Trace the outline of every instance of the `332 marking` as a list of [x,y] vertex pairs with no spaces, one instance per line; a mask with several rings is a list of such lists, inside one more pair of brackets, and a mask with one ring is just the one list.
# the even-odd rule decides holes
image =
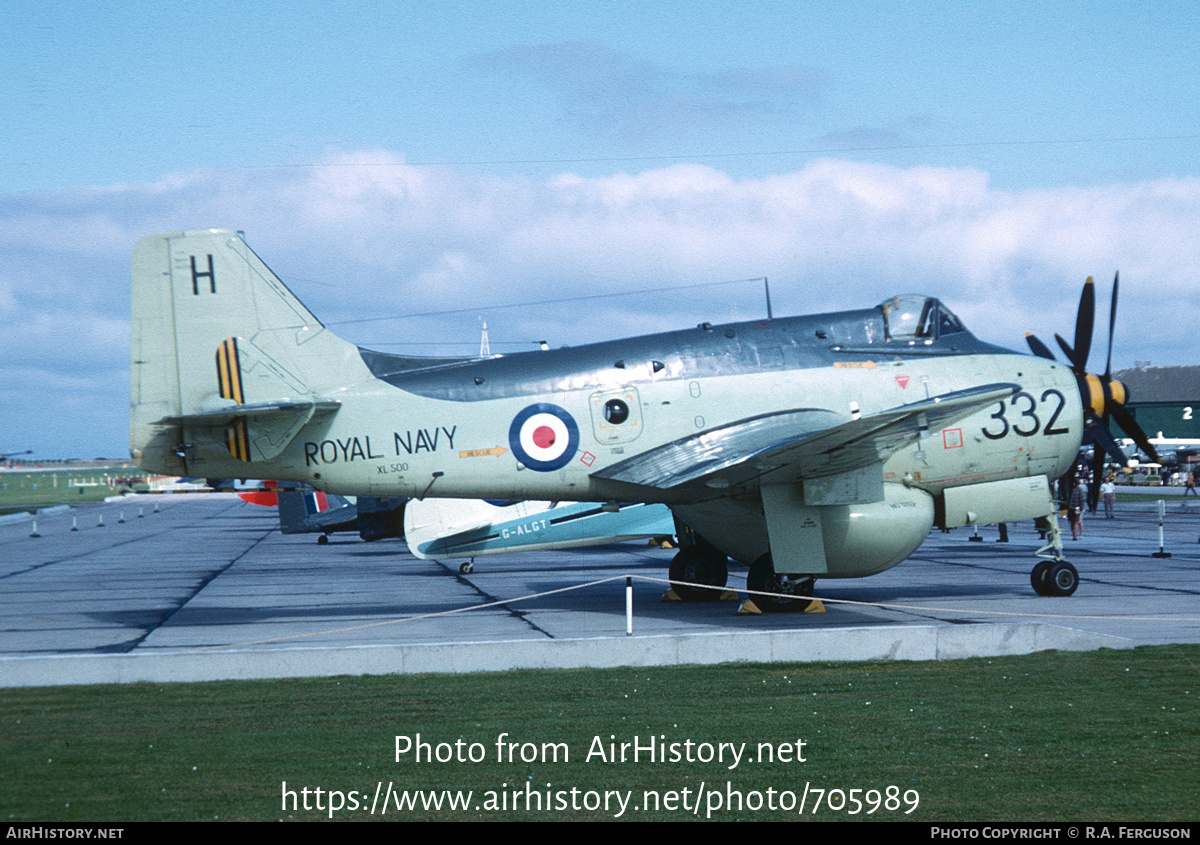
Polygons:
[[[996,412],[991,415],[991,419],[996,420],[999,427],[999,431],[993,430],[993,424],[984,427],[981,432],[985,437],[995,440],[1003,438],[1011,432],[1023,437],[1031,437],[1041,430],[1044,435],[1056,435],[1069,433],[1069,429],[1056,424],[1066,402],[1064,395],[1058,389],[1047,389],[1041,395],[1040,402],[1032,395],[1024,391],[1018,392],[1007,401],[1001,400],[998,404]],[[1038,415],[1039,405],[1044,405],[1049,400],[1053,401],[1053,408],[1044,429],[1041,428],[1041,421]],[[1018,412],[1015,419],[1010,421],[1009,416],[1010,412]]]

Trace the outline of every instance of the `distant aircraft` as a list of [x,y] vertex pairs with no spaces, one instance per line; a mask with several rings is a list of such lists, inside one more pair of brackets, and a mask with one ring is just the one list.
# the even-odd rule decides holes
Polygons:
[[[1173,457],[1179,452],[1191,452],[1200,451],[1200,439],[1190,438],[1166,438],[1160,430],[1156,436],[1149,438],[1149,443],[1153,445],[1160,459],[1167,463],[1174,463]],[[1136,444],[1130,439],[1122,439],[1120,442],[1123,448],[1133,448]],[[1137,456],[1142,457],[1140,451]]]
[[371,542],[381,539],[404,537],[404,517],[406,509],[411,500],[401,497],[359,496],[356,501],[358,516],[357,520],[359,535],[364,541]]
[[278,501],[277,482],[273,480],[262,480],[255,483],[259,486],[251,488],[245,484],[233,479],[207,479],[206,484],[215,491],[222,492],[235,492],[242,500],[252,504],[268,507],[277,507]]
[[[674,517],[669,509],[661,505],[625,504],[612,511],[605,510],[600,504],[585,502],[554,503],[525,501],[495,504],[480,500],[427,499],[410,501],[405,512],[405,537],[412,555],[421,558],[468,558],[509,552],[575,548],[643,538],[670,538],[675,534]],[[466,562],[459,566],[463,574],[472,572],[472,563]]]
[[1155,458],[1150,457],[1131,439],[1126,438],[1119,441],[1123,450],[1131,456],[1127,468],[1153,473],[1165,469],[1171,472],[1177,471],[1183,473],[1195,471],[1196,454],[1200,453],[1200,439],[1190,438],[1166,438],[1160,430],[1156,436],[1149,438],[1149,443],[1154,447],[1156,454]]
[[268,506],[277,506],[281,532],[287,534],[317,533],[319,545],[328,543],[329,534],[341,532],[357,532],[364,541],[403,536],[404,499],[383,499],[375,497],[360,497],[355,501],[309,488],[280,487],[266,492],[245,492],[237,494],[248,502]]
[[[345,495],[656,503],[665,504],[702,542],[681,549],[671,567],[710,574],[713,587],[724,586],[726,555],[750,567],[748,587],[768,593],[762,609],[802,608],[816,578],[862,577],[886,570],[914,552],[931,530],[1055,514],[1049,483],[1070,468],[1087,428],[1109,454],[1121,454],[1105,427],[1109,416],[1145,449],[1153,449],[1125,406],[1119,381],[1086,372],[1096,305],[1090,277],[1079,302],[1074,344],[1058,339],[1070,365],[1061,365],[1038,339],[1028,336],[1035,358],[980,341],[936,297],[894,296],[874,308],[695,328],[561,349],[468,359],[411,358],[362,349],[339,338],[316,319],[234,232],[217,229],[147,236],[135,247],[132,270],[131,454],[141,467],[164,474],[289,479]],[[1050,520],[1049,541],[1030,577],[1037,593],[1062,596],[1075,591],[1079,574],[1066,559],[1056,520]]]
[[327,543],[330,533],[358,531],[358,506],[344,497],[313,490],[279,489],[278,494],[278,512],[281,532],[285,534],[319,533],[318,544]]

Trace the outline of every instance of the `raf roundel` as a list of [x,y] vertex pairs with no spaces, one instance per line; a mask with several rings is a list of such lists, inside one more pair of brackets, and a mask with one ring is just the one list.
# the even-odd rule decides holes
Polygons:
[[578,449],[580,437],[577,423],[566,410],[554,404],[539,403],[526,407],[515,416],[510,426],[509,441],[513,453],[522,464],[533,471],[548,472],[560,469],[568,464]]

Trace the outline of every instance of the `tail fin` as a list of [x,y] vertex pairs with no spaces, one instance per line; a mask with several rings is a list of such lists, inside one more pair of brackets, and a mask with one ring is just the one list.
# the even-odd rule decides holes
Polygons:
[[368,372],[356,348],[327,330],[233,231],[215,229],[147,236],[136,245],[132,265],[131,454],[142,468],[168,474],[204,476],[263,477],[245,465],[275,459],[310,419],[319,414],[335,414],[339,403],[326,397],[337,387],[365,378]]
[[281,489],[278,494],[278,515],[282,532],[286,534],[313,532],[316,527],[309,527],[308,519],[315,514],[329,510],[331,505],[326,494],[318,491],[294,489]]
[[[357,509],[355,504],[343,497],[310,489],[285,488],[278,491],[278,513],[281,532],[287,534],[317,533],[327,535],[334,532],[357,531]],[[325,542],[324,538],[319,538],[318,542]]]
[[482,500],[444,499],[429,498],[422,500],[410,500],[407,504],[404,516],[404,535],[410,551],[414,556],[426,559],[448,554],[446,540],[466,534],[476,539],[475,535],[488,533],[483,531],[497,521],[505,520],[502,509]]

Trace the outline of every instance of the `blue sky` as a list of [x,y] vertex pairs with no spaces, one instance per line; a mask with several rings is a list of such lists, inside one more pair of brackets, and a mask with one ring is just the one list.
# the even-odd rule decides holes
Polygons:
[[[1106,284],[1120,268],[1123,294],[1114,362],[1193,363],[1200,304],[1196,274],[1200,217],[1200,8],[1192,3],[351,3],[36,3],[19,0],[1,6],[0,94],[0,451],[31,448],[44,457],[124,454],[127,422],[128,260],[134,241],[147,232],[215,226],[236,228],[317,313],[355,341],[397,351],[453,354],[477,347],[481,316],[498,351],[522,350],[543,337],[555,345],[759,315],[761,288],[749,283],[498,311],[485,306],[769,276],[777,314],[862,307],[909,290],[941,296],[982,338],[1023,349],[1023,331],[1070,334],[1079,286],[1090,273]],[[479,312],[363,323],[363,318],[465,308]]]
[[326,151],[386,148],[418,162],[447,162],[479,172],[549,175],[566,166],[591,174],[699,159],[737,175],[759,175],[801,166],[816,153],[891,163],[983,167],[1002,188],[1180,175],[1189,172],[1197,134],[1199,8],[1190,3],[765,3],[542,3],[40,3],[16,1],[0,10],[8,42],[0,59],[6,108],[0,184],[14,190],[153,181],[170,172],[200,168],[267,167],[318,161]]

